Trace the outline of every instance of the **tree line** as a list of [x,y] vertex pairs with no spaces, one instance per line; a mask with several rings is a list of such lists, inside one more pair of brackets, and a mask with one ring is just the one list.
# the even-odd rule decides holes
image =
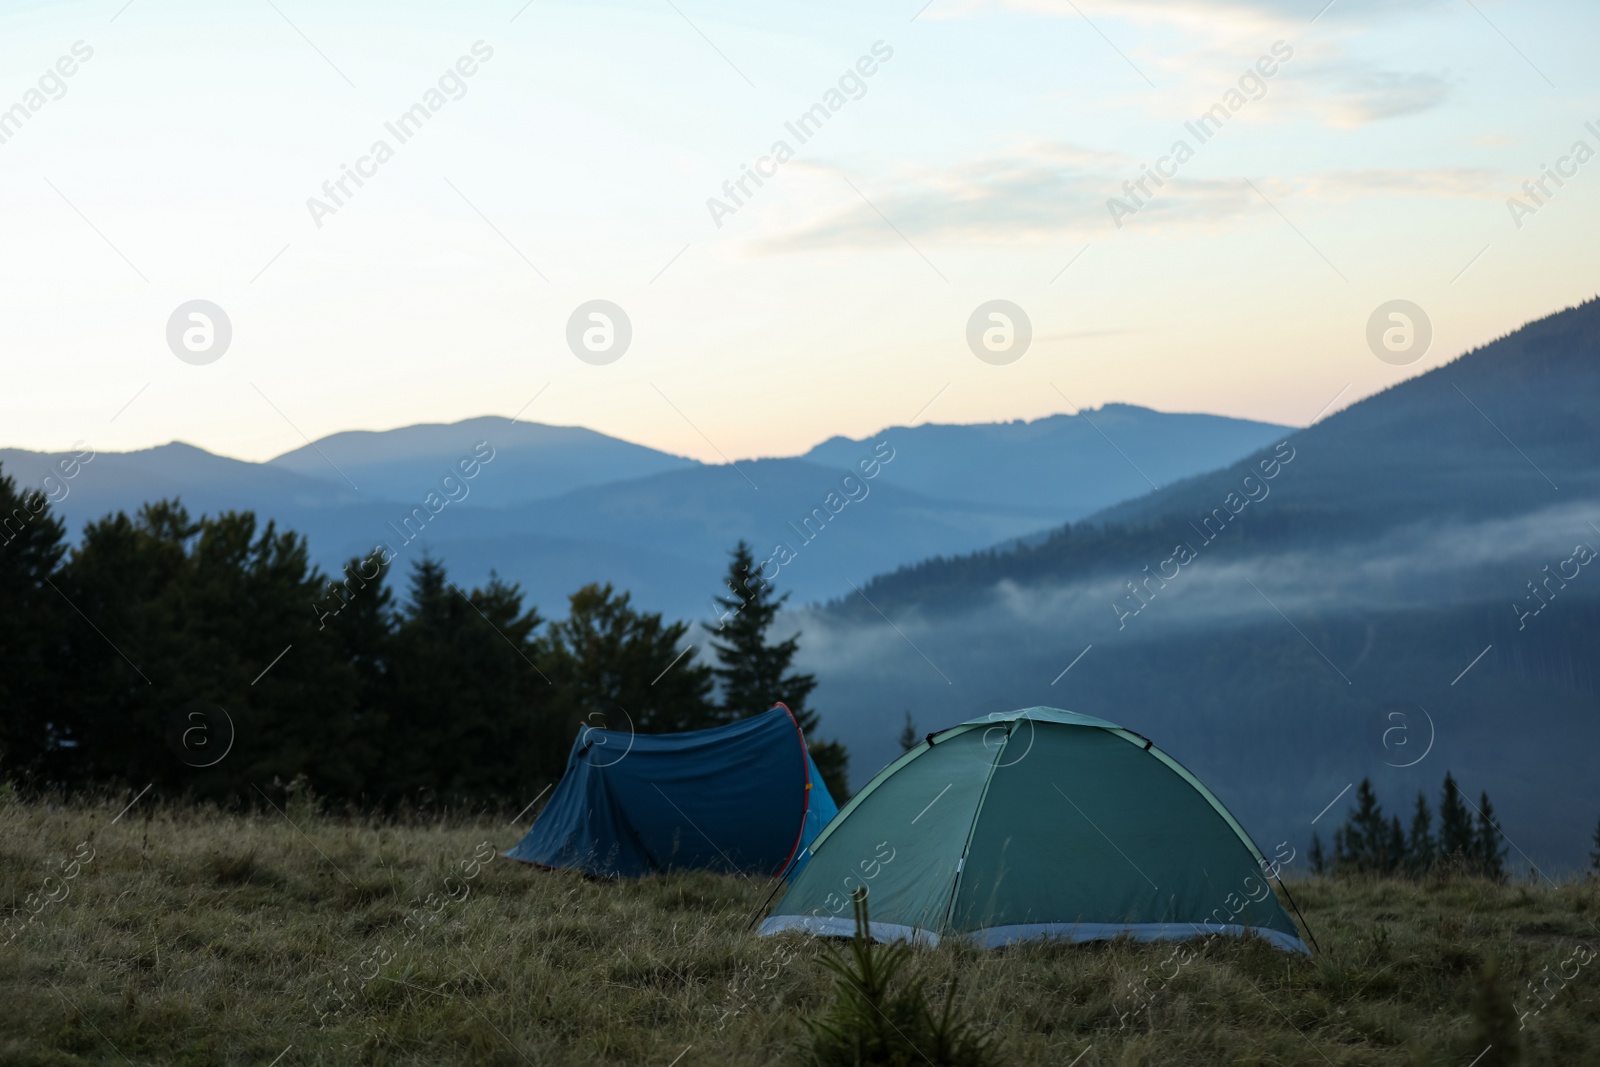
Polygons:
[[843,802],[848,756],[842,745],[816,737],[817,715],[807,704],[816,678],[790,669],[799,635],[773,641],[770,632],[786,596],[752,578],[753,555],[742,541],[731,553],[719,621],[704,625],[709,661],[687,623],[642,610],[609,584],[589,584],[570,595],[565,619],[546,620],[517,587],[496,577],[468,589],[454,582],[441,562],[424,556],[412,562],[402,584],[392,574],[392,552],[352,559],[333,577],[311,564],[306,538],[243,511],[195,518],[177,501],[163,501],[91,522],[73,547],[43,494],[0,474],[0,645],[0,776],[34,788],[70,790],[105,784],[144,785],[221,801],[272,797],[293,786],[356,805],[520,804],[562,773],[573,737],[587,726],[655,733],[712,727],[786,703],[802,726],[831,792]]
[[1447,772],[1440,791],[1438,833],[1433,832],[1433,812],[1423,791],[1418,791],[1408,831],[1397,813],[1386,816],[1368,779],[1363,779],[1357,791],[1355,809],[1349,812],[1346,823],[1334,831],[1332,855],[1328,854],[1314,832],[1308,858],[1317,874],[1394,876],[1420,878],[1437,871],[1474,875],[1502,882],[1506,877],[1506,852],[1488,793],[1481,793],[1478,803],[1472,806],[1460,790],[1451,773]]

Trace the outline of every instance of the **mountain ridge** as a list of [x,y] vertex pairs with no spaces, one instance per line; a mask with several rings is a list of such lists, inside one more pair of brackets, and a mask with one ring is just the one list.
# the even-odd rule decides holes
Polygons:
[[[1007,542],[1104,506],[1145,483],[1081,416],[1058,416],[1001,425],[891,427],[874,439],[835,438],[803,456],[704,464],[577,428],[514,423],[494,415],[400,431],[351,431],[259,464],[216,456],[185,443],[95,457],[72,482],[60,508],[74,537],[85,522],[156,499],[178,497],[196,514],[247,509],[307,536],[315,561],[328,572],[396,535],[393,528],[432,494],[452,500],[416,544],[442,559],[462,580],[480,580],[492,569],[523,586],[547,612],[565,610],[565,597],[584,581],[609,580],[633,590],[638,603],[673,614],[700,614],[718,579],[725,551],[743,537],[765,556],[781,541],[795,541],[791,526],[829,500],[870,491],[870,499],[850,504],[794,565],[783,568],[795,604],[824,600],[859,580],[912,559]],[[1129,404],[1088,415],[1098,423],[1144,426],[1148,441],[1181,440],[1179,472],[1192,473],[1216,455],[1234,456],[1278,432],[1274,426],[1215,416],[1169,415]],[[0,451],[6,471],[36,485],[53,456]],[[897,456],[863,481],[856,465],[872,452],[871,441],[889,441]],[[471,480],[451,474],[481,439],[491,443]],[[947,467],[967,474],[945,479],[927,476]],[[846,470],[857,470],[854,490],[841,484]]]
[[[1399,382],[1283,438],[1298,454],[1292,470],[1271,484],[1271,500],[1232,533],[1239,537],[1315,543],[1364,532],[1373,534],[1419,520],[1478,519],[1515,514],[1565,499],[1600,497],[1600,471],[1572,441],[1600,442],[1600,299],[1592,299],[1528,324],[1425,373]],[[1142,528],[1164,541],[1216,511],[1269,454],[1263,448],[1220,468],[1196,474],[1096,511],[1077,524],[1059,525],[1029,545],[985,549],[953,558],[925,560],[873,578],[865,588],[876,603],[906,602],[907,592],[921,582],[970,588],[1006,579],[1047,580],[1055,559],[1064,577],[1089,571],[1088,557],[1073,554],[1090,543],[1138,545]],[[915,602],[931,607],[934,597],[918,595]]]

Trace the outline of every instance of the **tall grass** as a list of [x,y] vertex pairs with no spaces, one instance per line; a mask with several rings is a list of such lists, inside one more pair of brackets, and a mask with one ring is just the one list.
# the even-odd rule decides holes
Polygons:
[[[132,794],[66,804],[0,799],[0,912],[18,920],[0,936],[0,1063],[11,1064],[671,1064],[807,1063],[815,1049],[809,1021],[827,1021],[837,975],[819,962],[824,946],[799,934],[761,940],[747,930],[768,884],[696,872],[610,884],[485,857],[517,841],[524,829],[499,816],[410,817],[404,824],[320,812],[309,799],[286,810],[228,811],[167,805],[149,794],[119,817]],[[933,1006],[996,1036],[1008,1064],[1108,1064],[1467,1064],[1494,1042],[1482,1063],[1600,1064],[1600,969],[1579,948],[1600,945],[1600,887],[1439,879],[1423,883],[1308,879],[1294,893],[1325,951],[1312,960],[1289,956],[1258,941],[1202,941],[1179,967],[1168,944],[1031,945],[991,953],[953,942],[903,953],[894,982],[920,982]]]

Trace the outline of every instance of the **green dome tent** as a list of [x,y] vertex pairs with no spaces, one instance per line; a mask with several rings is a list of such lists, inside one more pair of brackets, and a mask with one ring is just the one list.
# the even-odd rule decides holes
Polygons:
[[764,935],[790,930],[840,936],[854,933],[850,896],[858,886],[867,890],[874,939],[936,942],[943,936],[966,936],[988,947],[1037,938],[1087,942],[1126,935],[1138,940],[1179,939],[1208,934],[1256,934],[1285,950],[1310,953],[1268,882],[1278,873],[1225,808],[1194,776],[1141,736],[1098,718],[1039,706],[977,720],[934,734],[881,771],[811,842],[809,861],[790,882],[759,930]]

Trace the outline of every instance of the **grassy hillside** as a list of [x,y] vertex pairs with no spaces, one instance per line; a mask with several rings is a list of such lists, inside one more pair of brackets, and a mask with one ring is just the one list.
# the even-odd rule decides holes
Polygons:
[[[482,858],[520,835],[502,816],[401,824],[324,817],[305,802],[285,813],[236,814],[169,807],[147,795],[118,819],[127,797],[67,806],[4,802],[0,807],[0,899],[17,909],[0,955],[0,1062],[11,1064],[150,1063],[207,1064],[757,1064],[806,1062],[806,1020],[825,1008],[830,980],[815,959],[826,947],[804,937],[758,940],[745,931],[767,888],[731,877],[688,874],[613,885]],[[1294,892],[1324,950],[1315,960],[1292,958],[1256,942],[1192,943],[1193,960],[1174,960],[1172,944],[1033,947],[988,954],[952,945],[916,954],[912,965],[937,994],[958,979],[957,1005],[1003,1041],[1002,1062],[1026,1064],[1600,1064],[1600,971],[1577,946],[1600,943],[1600,884],[1340,883],[1299,881]]]

